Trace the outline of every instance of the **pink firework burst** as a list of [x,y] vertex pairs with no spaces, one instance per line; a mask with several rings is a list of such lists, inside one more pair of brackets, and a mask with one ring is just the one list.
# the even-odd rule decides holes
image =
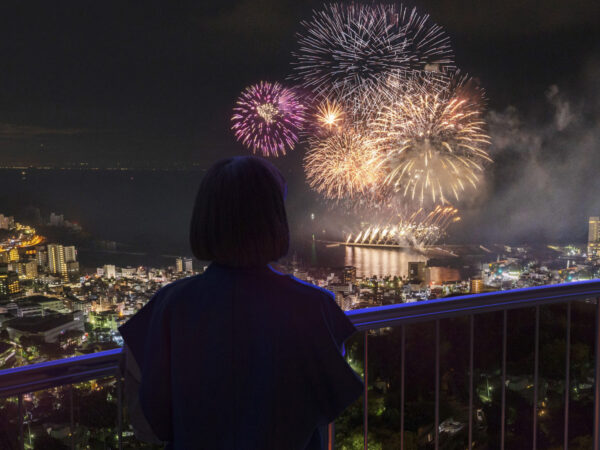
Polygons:
[[237,139],[254,152],[260,152],[265,156],[277,156],[293,149],[299,138],[299,134],[305,122],[306,108],[301,102],[299,97],[293,90],[284,87],[280,84],[262,81],[246,88],[239,97],[232,118],[232,129]]

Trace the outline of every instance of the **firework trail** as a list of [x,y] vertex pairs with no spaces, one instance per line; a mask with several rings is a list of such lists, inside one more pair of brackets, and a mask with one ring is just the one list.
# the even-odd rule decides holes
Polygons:
[[262,81],[257,84],[246,88],[239,97],[232,118],[232,129],[238,141],[240,141],[254,153],[260,152],[265,156],[277,156],[293,149],[298,140],[299,133],[303,127],[306,117],[306,108],[301,102],[298,95],[292,90],[284,87],[280,84]]
[[448,81],[420,76],[409,81],[410,88],[404,87],[396,98],[382,107],[376,119],[371,123],[372,133],[369,145],[377,150],[380,169],[387,173],[383,182],[408,199],[418,201],[420,206],[429,201],[433,204],[448,203],[451,197],[458,202],[461,193],[476,188],[483,176],[484,164],[492,161],[487,152],[490,141],[484,130],[486,126],[481,114],[482,92],[473,88],[468,78],[454,78]]
[[298,35],[299,49],[294,55],[295,80],[299,81],[303,88],[310,90],[322,98],[331,98],[335,92],[343,99],[353,96],[364,90],[369,91],[378,85],[388,73],[410,73],[416,70],[443,72],[453,68],[453,56],[449,41],[442,28],[430,22],[428,15],[420,16],[415,9],[410,10],[401,5],[385,4],[374,4],[370,5],[333,3],[314,13],[310,21],[302,23],[304,31]]

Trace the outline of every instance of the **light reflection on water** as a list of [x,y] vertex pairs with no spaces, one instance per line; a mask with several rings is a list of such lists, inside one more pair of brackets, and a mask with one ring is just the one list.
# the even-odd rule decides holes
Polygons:
[[419,261],[427,262],[426,256],[414,250],[408,249],[395,249],[375,248],[346,246],[345,249],[345,265],[351,265],[357,267],[357,276],[361,277],[374,275],[378,276],[395,275],[403,277],[408,276],[408,263]]
[[429,259],[419,251],[408,248],[377,248],[339,245],[311,240],[296,242],[289,254],[290,261],[294,255],[298,257],[298,262],[317,268],[340,268],[346,265],[356,266],[358,277],[373,276],[387,276],[387,275],[404,277],[408,276],[408,262],[426,261]]

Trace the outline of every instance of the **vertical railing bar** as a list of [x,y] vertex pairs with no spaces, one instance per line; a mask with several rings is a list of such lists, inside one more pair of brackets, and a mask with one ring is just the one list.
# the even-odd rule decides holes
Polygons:
[[473,376],[474,364],[474,315],[470,315],[470,345],[469,368],[469,411],[468,434],[468,450],[471,450],[472,446],[473,436],[473,382],[474,374]]
[[19,439],[19,443],[18,445],[20,450],[24,450],[24,438],[23,417],[24,413],[23,412],[23,394],[19,394],[18,397],[18,425]]
[[439,412],[440,390],[440,323],[438,318],[435,322],[435,328],[436,326],[435,335],[435,435],[435,450],[439,450]]
[[74,425],[74,407],[73,390],[73,386],[71,383],[69,392],[70,414],[70,420],[71,448],[73,450],[75,449]]
[[119,450],[122,450],[122,412],[123,408],[122,399],[123,394],[122,393],[122,380],[120,370],[117,370],[116,375],[117,385],[118,407],[118,412],[117,416],[118,420],[118,446]]
[[532,449],[535,450],[537,449],[537,422],[538,412],[537,408],[538,402],[538,391],[539,369],[539,337],[540,315],[540,307],[536,305],[535,312],[535,333],[534,356],[534,381],[533,404],[533,438]]
[[364,441],[364,450],[368,450],[368,331],[365,331],[364,336],[364,386],[363,405],[363,409],[364,417],[363,415],[364,435],[363,439]]
[[507,312],[506,308],[503,312],[503,322],[502,345],[502,369],[501,392],[501,444],[500,446],[501,450],[504,450],[505,446],[505,430],[506,412],[505,408],[506,404],[506,370],[507,348]]
[[564,444],[563,446],[564,450],[568,450],[569,422],[569,407],[570,385],[570,357],[571,335],[571,302],[567,302],[567,313],[566,336],[566,345],[565,368],[565,399],[564,422]]
[[599,450],[600,446],[599,442],[600,438],[600,298],[596,298],[596,319],[595,342],[595,366],[594,375],[595,373],[594,382],[594,414],[593,437],[593,450]]
[[333,450],[334,448],[335,424],[336,423],[332,422],[328,425],[328,447],[327,445],[328,450]]
[[404,450],[404,419],[405,397],[405,325],[401,325],[401,388],[400,386],[401,391],[400,396],[401,394],[400,427],[400,450]]

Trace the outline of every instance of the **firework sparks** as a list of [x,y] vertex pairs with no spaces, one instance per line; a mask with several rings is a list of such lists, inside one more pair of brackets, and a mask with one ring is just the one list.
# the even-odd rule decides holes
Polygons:
[[276,156],[294,148],[298,140],[298,135],[304,124],[305,118],[305,108],[294,91],[284,87],[278,83],[271,83],[263,81],[244,90],[238,100],[232,118],[232,128],[237,139],[254,152],[260,152],[266,156]]
[[368,196],[380,183],[381,175],[373,163],[374,161],[373,155],[366,143],[365,137],[359,133],[347,130],[318,140],[313,139],[311,147],[304,159],[305,172],[310,187],[328,199],[339,201],[339,200],[352,199],[358,196]]
[[435,243],[444,235],[449,225],[460,220],[457,209],[451,206],[437,206],[428,213],[423,208],[411,213],[398,214],[395,220],[389,221],[382,225],[368,225],[356,234],[349,234],[346,239],[345,244],[350,245],[395,246],[414,246],[421,247]]
[[429,16],[420,16],[415,9],[410,10],[401,5],[379,4],[368,5],[335,3],[326,6],[323,10],[314,12],[311,21],[303,22],[304,32],[299,35],[299,50],[294,55],[295,78],[307,89],[327,99],[334,91],[342,92],[343,99],[362,90],[369,90],[380,83],[381,77],[391,72],[399,73],[426,70],[441,72],[453,67],[453,58],[449,40],[442,29],[429,21]]
[[405,196],[422,204],[429,199],[434,203],[447,203],[451,197],[458,201],[462,192],[476,188],[483,174],[484,164],[492,160],[487,153],[490,138],[484,133],[485,124],[481,116],[481,92],[467,89],[468,83],[466,79],[443,82],[439,80],[419,79],[412,89],[406,89],[391,102],[383,107],[377,117],[372,123],[373,134],[370,143],[378,149],[380,167],[387,173],[384,182]]
[[340,103],[336,101],[330,101],[327,98],[324,102],[320,103],[317,107],[316,118],[320,125],[328,129],[335,128],[341,125],[344,116],[344,112],[342,107]]

